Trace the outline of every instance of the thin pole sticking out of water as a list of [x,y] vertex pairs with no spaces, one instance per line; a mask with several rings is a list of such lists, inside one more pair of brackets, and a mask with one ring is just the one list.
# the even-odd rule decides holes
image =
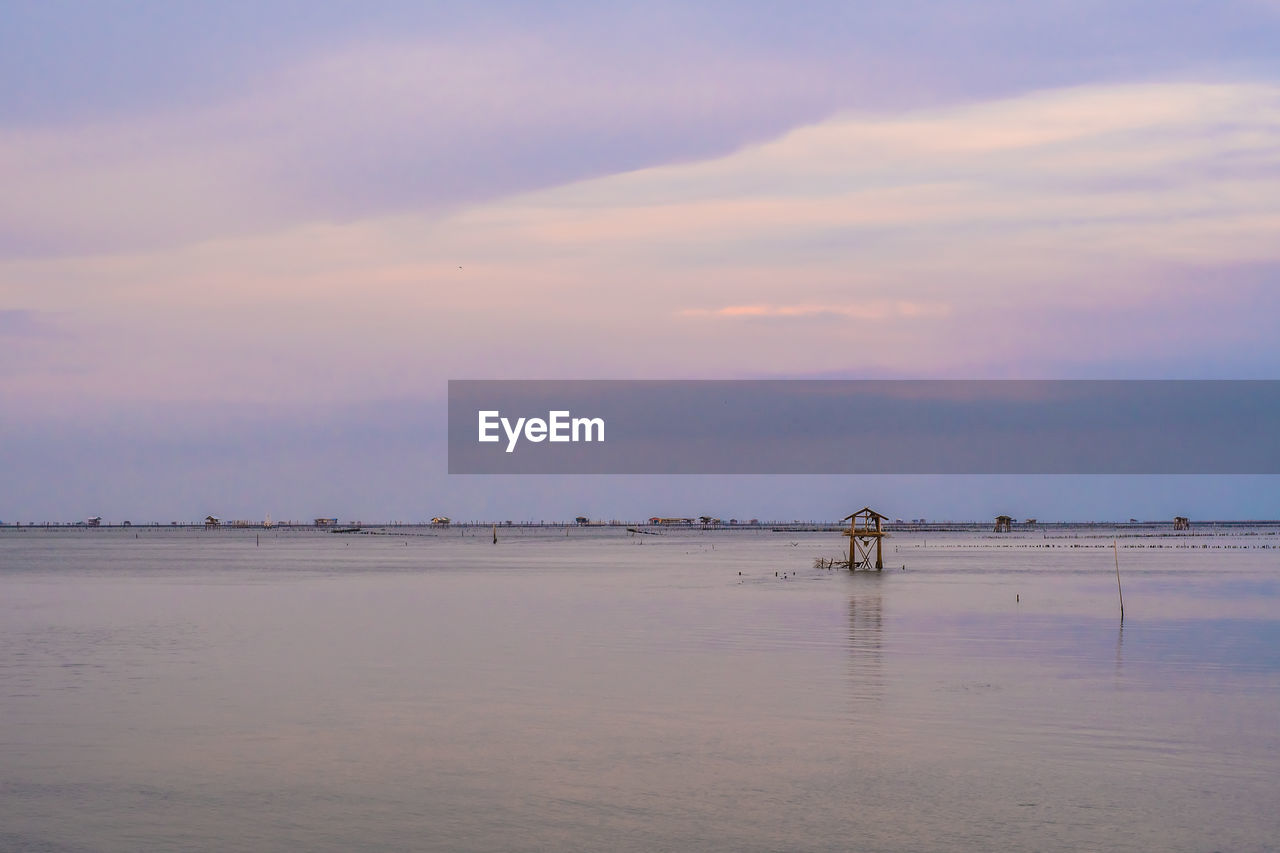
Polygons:
[[496,526],[495,522],[492,529],[493,540],[493,544],[497,544]]
[[1120,612],[1121,622],[1123,622],[1124,615],[1123,598],[1120,582],[1120,574],[1118,562],[1118,540],[1113,539],[1113,547],[1115,555],[1115,561],[1117,584],[1120,606]]

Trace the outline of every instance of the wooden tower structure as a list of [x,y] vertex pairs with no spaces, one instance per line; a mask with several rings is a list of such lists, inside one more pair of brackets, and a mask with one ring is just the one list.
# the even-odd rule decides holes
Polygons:
[[1185,530],[1190,530],[1190,522],[1188,517],[1178,516],[1174,518],[1173,527],[1174,531]]
[[850,524],[849,529],[842,534],[850,538],[849,551],[849,566],[852,571],[858,568],[871,568],[872,552],[874,547],[874,569],[883,570],[882,539],[886,534],[883,528],[883,523],[888,517],[866,507],[842,519]]
[[995,521],[994,532],[998,533],[1005,532],[1011,532],[1013,520],[1009,515],[999,515]]

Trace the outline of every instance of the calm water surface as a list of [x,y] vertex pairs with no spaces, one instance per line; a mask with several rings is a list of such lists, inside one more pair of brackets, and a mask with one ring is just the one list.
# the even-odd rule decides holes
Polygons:
[[1111,540],[1092,533],[907,535],[890,539],[882,574],[813,569],[813,557],[840,553],[838,534],[706,533],[630,536],[620,531],[505,532],[496,547],[483,535],[348,536],[254,531],[0,531],[0,851],[574,851],[1277,850],[1280,825],[1280,541],[1273,528],[1229,535],[1119,539],[1127,619],[1119,623]]

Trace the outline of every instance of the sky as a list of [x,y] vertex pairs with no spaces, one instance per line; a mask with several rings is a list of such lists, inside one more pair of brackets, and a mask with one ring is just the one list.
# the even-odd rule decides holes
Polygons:
[[537,3],[0,2],[0,520],[30,522],[102,515],[107,521],[336,516],[346,519],[645,517],[653,514],[835,519],[868,502],[901,517],[986,518],[999,512],[1044,518],[1280,517],[1280,483],[1274,477],[449,477],[444,439],[446,380],[489,378],[1280,378],[1280,2],[1225,2]]

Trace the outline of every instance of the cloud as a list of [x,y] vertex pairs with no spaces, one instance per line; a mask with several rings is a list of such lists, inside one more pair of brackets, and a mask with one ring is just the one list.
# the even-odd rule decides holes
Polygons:
[[[945,10],[920,2],[852,8],[846,3],[818,2],[780,12],[772,4],[692,5],[673,3],[509,7],[500,14],[467,6],[368,10],[314,9],[302,17],[258,4],[221,4],[216,11],[190,6],[165,17],[124,9],[22,10],[0,34],[0,78],[21,81],[0,99],[0,257],[48,257],[161,248],[319,224],[342,224],[402,213],[438,217],[521,193],[663,164],[704,162],[852,109],[866,112],[843,137],[831,126],[789,139],[791,150],[810,145],[811,163],[842,163],[830,154],[852,142],[867,156],[910,169],[921,154],[997,154],[1035,141],[1050,142],[1127,118],[1133,126],[1168,123],[1159,93],[1108,100],[1104,80],[1169,78],[1170,68],[1231,68],[1241,74],[1273,57],[1274,21],[1249,3],[1219,3],[1213,17],[1152,2],[1080,5],[1055,1],[1036,4],[978,3]],[[1006,100],[1010,95],[1083,83],[1098,102],[1047,105],[1043,117]],[[973,118],[981,101],[994,111],[995,125],[957,126],[958,114],[906,112],[949,102]],[[821,175],[774,162],[771,174]],[[1019,112],[1014,123],[998,121],[1006,107]]]
[[715,309],[686,308],[676,312],[682,317],[762,320],[773,320],[878,320],[932,316],[944,316],[951,310],[947,304],[927,304],[904,301],[893,302],[879,301],[870,301],[864,304],[766,304],[730,305]]
[[[1280,260],[1280,87],[1257,83],[1187,84],[1076,87],[959,107],[878,115],[844,114],[720,156],[588,179],[448,209],[301,224],[179,245],[59,258],[31,257],[0,263],[0,294],[14,310],[64,310],[65,347],[4,380],[7,391],[82,401],[93,395],[279,400],[333,400],[438,393],[450,376],[607,377],[885,374],[970,376],[1053,375],[1066,364],[1080,376],[1106,362],[1159,364],[1161,359],[1243,366],[1276,349],[1260,321],[1275,303],[1274,274]],[[821,322],[841,345],[798,346],[794,325]]]
[[68,123],[0,128],[0,165],[7,190],[0,198],[0,255],[32,257],[129,251],[265,233],[308,224],[345,222],[406,211],[436,217],[466,205],[563,182],[678,158],[699,157],[725,152],[747,140],[765,138],[822,112],[831,85],[815,66],[730,53],[693,75],[691,49],[640,73],[631,57],[609,57],[582,46],[571,52],[538,35],[491,33],[460,42],[423,37],[350,43],[265,72],[260,79],[220,98]]
[[910,259],[903,243],[921,236],[943,267],[951,262],[950,253],[990,241],[1005,259],[1041,255],[1046,243],[1116,259],[1160,256],[1212,260],[1274,257],[1280,164],[1280,89],[1268,86],[1150,85],[1069,90],[904,117],[848,116],[807,127],[712,162],[656,168],[580,184],[469,214],[464,223],[500,226],[539,245],[573,245],[590,252],[598,245],[625,243],[644,253],[663,245],[682,263],[691,255],[706,257],[733,248],[735,259],[794,265],[832,245],[860,258],[931,267],[926,258]]
[[42,313],[28,310],[16,309],[0,309],[0,336],[30,337],[35,336],[42,336],[54,333],[51,325]]

